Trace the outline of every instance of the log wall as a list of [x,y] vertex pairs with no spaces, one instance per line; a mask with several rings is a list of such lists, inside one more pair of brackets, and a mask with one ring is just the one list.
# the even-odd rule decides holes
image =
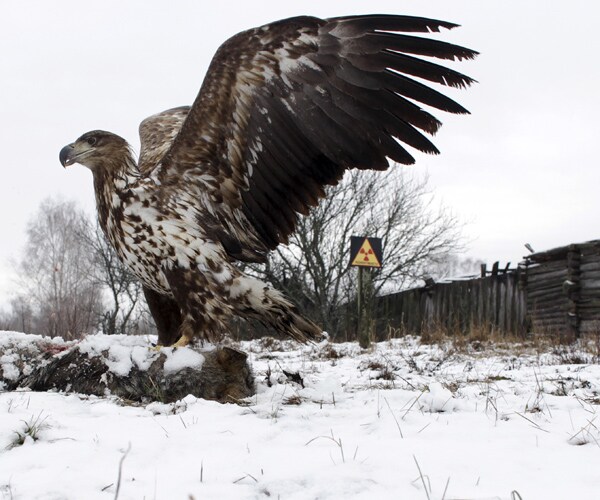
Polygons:
[[539,331],[576,335],[600,332],[600,241],[596,241],[570,245],[531,255],[525,258],[527,302],[533,328]]

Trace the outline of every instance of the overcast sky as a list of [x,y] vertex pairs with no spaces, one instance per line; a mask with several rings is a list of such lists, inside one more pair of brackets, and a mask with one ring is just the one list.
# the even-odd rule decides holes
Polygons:
[[12,288],[9,258],[17,259],[25,241],[25,225],[45,197],[54,196],[77,200],[92,214],[94,206],[91,172],[79,165],[64,171],[57,160],[60,148],[90,129],[104,129],[119,134],[139,149],[137,126],[143,118],[161,110],[193,102],[214,51],[228,37],[244,29],[287,17],[304,14],[326,17],[363,13],[386,13],[418,15],[454,21],[463,27],[443,34],[443,39],[481,51],[479,59],[459,65],[461,70],[480,81],[474,88],[451,94],[472,112],[469,117],[438,114],[444,124],[434,141],[442,153],[438,158],[418,154],[414,172],[429,174],[431,190],[467,224],[464,232],[470,243],[467,255],[488,261],[517,262],[526,252],[524,242],[540,250],[599,237],[600,201],[597,194],[600,182],[597,154],[600,126],[600,65],[598,61],[600,4],[587,0],[556,1],[406,0],[270,2],[130,1],[103,0],[99,2],[2,0],[0,4],[0,143],[2,154],[0,193],[0,304],[7,301]]

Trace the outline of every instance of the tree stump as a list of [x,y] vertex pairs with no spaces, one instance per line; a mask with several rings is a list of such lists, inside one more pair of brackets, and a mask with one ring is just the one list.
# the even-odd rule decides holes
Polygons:
[[64,391],[100,396],[112,395],[138,402],[174,402],[190,394],[200,398],[222,402],[234,402],[253,395],[255,391],[253,375],[245,353],[233,348],[224,346],[207,348],[191,347],[153,349],[147,338],[122,335],[92,335],[80,341],[65,342],[61,339],[53,339],[13,332],[0,332],[0,389],[8,390],[27,389],[37,391]]

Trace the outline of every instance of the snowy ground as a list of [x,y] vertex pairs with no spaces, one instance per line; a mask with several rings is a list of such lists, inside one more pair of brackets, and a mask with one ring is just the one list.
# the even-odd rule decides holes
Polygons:
[[[361,351],[356,344],[301,346],[287,342],[246,342],[240,347],[250,353],[258,382],[258,394],[245,406],[209,402],[189,397],[175,404],[154,403],[144,406],[126,406],[117,400],[58,393],[0,392],[0,499],[112,499],[118,490],[119,499],[243,499],[247,498],[322,499],[366,498],[371,499],[600,499],[600,366],[573,350],[560,356],[523,349],[458,353],[450,347],[422,346],[414,337],[378,344],[371,351]],[[305,387],[285,377],[282,370],[300,373]]]

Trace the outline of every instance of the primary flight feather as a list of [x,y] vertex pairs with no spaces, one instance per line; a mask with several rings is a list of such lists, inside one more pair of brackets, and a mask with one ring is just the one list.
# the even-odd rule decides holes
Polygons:
[[324,186],[336,184],[348,168],[386,170],[390,160],[408,165],[415,161],[405,146],[427,153],[438,152],[426,135],[435,133],[441,124],[423,105],[452,113],[468,113],[462,106],[431,87],[429,83],[462,88],[474,82],[471,78],[436,63],[430,59],[460,60],[474,58],[476,51],[411,33],[430,33],[457,27],[453,23],[417,17],[386,15],[365,15],[325,19],[300,17],[283,20],[237,34],[218,48],[194,105],[176,108],[148,117],[140,126],[141,152],[137,163],[126,140],[106,131],[90,131],[59,152],[63,166],[79,162],[92,170],[100,225],[121,259],[143,283],[149,305],[158,325],[160,344],[185,345],[196,337],[216,341],[226,329],[228,317],[253,318],[298,340],[319,339],[322,329],[300,315],[296,307],[276,289],[239,271],[235,261],[260,262],[295,230],[298,214],[305,214],[325,195]]

